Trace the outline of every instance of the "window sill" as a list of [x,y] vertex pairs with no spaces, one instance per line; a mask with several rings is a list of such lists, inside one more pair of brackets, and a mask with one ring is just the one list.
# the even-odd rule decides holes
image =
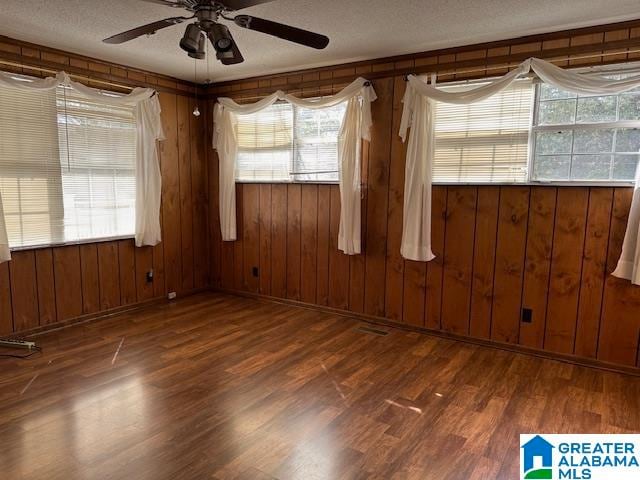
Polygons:
[[339,185],[339,181],[329,181],[325,180],[319,181],[294,181],[272,180],[263,180],[265,181],[257,180],[246,181],[242,180],[236,180],[235,183],[238,184],[281,184],[286,185],[293,184],[306,185],[304,184],[319,185]]
[[47,244],[42,244],[17,247],[10,247],[11,252],[27,251],[32,250],[38,250],[48,248],[53,248],[69,246],[102,243],[123,240],[132,240],[136,237],[133,235],[116,236],[112,237],[105,237],[93,239],[80,240],[71,242],[67,242]]
[[[564,181],[529,181],[525,182],[433,182],[432,186],[522,186],[577,187],[634,187],[635,183],[631,181],[619,182],[593,181],[595,182],[579,181],[574,182]],[[328,182],[330,181],[298,181],[294,182],[282,181],[236,181],[235,184],[281,184],[285,185],[292,184],[298,184],[302,185],[306,184],[317,185],[339,185],[338,181]]]
[[585,181],[577,181],[573,182],[569,181],[528,181],[524,182],[433,182],[433,186],[535,186],[542,187],[546,186],[551,187],[634,187],[634,182],[617,182],[595,181],[591,182]]

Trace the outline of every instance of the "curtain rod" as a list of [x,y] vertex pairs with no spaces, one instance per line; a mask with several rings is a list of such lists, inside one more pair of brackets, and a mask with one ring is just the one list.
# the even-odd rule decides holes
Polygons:
[[[125,89],[131,91],[136,87],[116,83],[98,79],[76,74],[66,73],[71,77],[77,80],[84,80],[109,86]],[[59,72],[50,68],[34,66],[22,63],[9,61],[4,60],[0,59],[0,64],[4,65],[11,66],[33,70],[39,71],[46,73],[56,74]]]
[[[442,72],[441,75],[463,74],[484,72],[492,70],[497,70],[513,68],[517,67],[517,65],[501,65],[479,67],[471,69],[461,70],[453,69],[453,71]],[[636,49],[632,50],[630,49],[623,52],[608,52],[596,54],[572,56],[567,55],[567,57],[564,61],[569,61],[594,58],[602,58],[608,56],[635,53],[640,53],[640,49]],[[407,81],[410,74],[404,75],[404,80]],[[433,73],[437,73],[436,69]],[[433,72],[425,72],[429,74]]]

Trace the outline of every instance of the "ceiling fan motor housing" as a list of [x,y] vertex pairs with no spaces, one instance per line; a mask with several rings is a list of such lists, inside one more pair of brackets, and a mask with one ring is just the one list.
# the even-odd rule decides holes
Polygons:
[[217,21],[219,14],[217,10],[210,6],[208,7],[203,7],[197,10],[196,13],[197,22],[204,31],[208,31]]

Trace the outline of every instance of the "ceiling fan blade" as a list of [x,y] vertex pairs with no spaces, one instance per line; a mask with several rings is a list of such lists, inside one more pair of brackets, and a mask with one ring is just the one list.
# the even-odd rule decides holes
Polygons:
[[185,6],[183,1],[181,0],[174,1],[168,0],[140,0],[149,3],[153,3],[168,6],[180,8],[184,8]]
[[239,10],[250,7],[255,5],[267,3],[274,1],[275,0],[219,0],[219,2],[226,6],[230,10]]
[[184,21],[189,19],[189,17],[173,17],[158,21],[126,31],[110,37],[103,40],[104,43],[113,44],[120,44],[136,38],[146,34],[152,34],[161,29],[164,28],[181,23]]
[[[234,39],[230,37],[232,41],[232,45],[230,49],[225,52],[216,52],[216,58],[224,65],[231,65],[238,64],[244,62],[244,59]],[[208,36],[212,44],[214,44],[214,40],[210,34]],[[215,45],[214,50],[215,52]]]
[[323,35],[287,25],[248,15],[239,15],[234,18],[234,22],[241,27],[271,35],[289,41],[317,49],[324,49],[329,43],[329,38]]

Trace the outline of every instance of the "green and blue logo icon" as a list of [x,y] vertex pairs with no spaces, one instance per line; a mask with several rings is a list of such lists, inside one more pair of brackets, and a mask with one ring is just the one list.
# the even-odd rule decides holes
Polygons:
[[534,434],[520,434],[520,480],[540,479],[549,480],[640,480],[640,434]]
[[549,442],[539,435],[536,435],[521,446],[522,451],[521,454],[522,479],[538,479],[553,480],[553,451],[555,447]]

